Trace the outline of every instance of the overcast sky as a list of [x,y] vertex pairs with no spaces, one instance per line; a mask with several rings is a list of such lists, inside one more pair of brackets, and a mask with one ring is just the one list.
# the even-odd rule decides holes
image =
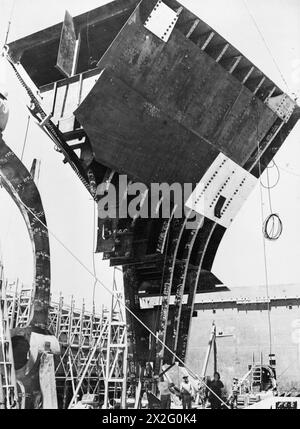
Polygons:
[[[244,0],[182,0],[181,2],[219,32],[283,89],[300,97],[300,0],[247,0],[248,5],[279,68],[279,72],[246,7]],[[32,121],[29,131],[24,157],[24,164],[30,169],[33,158],[41,159],[41,171],[38,185],[40,190],[46,213],[49,228],[91,269],[93,265],[93,221],[94,203],[71,169],[62,163],[62,156],[53,150],[53,144]],[[267,264],[270,284],[289,283],[300,283],[300,126],[297,125],[275,158],[280,168],[280,182],[271,192],[273,210],[281,216],[283,223],[283,235],[277,242],[267,242]],[[261,210],[259,185],[249,198],[225,236],[219,249],[213,269],[214,273],[229,287],[265,284]],[[0,234],[1,252],[7,276],[11,279],[17,277],[29,286],[32,282],[33,262],[29,238],[23,219],[5,191],[0,188]],[[9,40],[13,40],[62,21],[66,8],[74,16],[108,2],[97,0],[16,0]],[[94,280],[51,236],[51,259],[52,289],[55,298],[61,291],[68,302],[72,293],[77,299],[77,305],[84,298],[90,307]],[[4,139],[17,155],[21,155],[27,119],[26,96],[10,69],[0,64],[0,81],[5,81],[9,92],[11,114],[9,123]],[[13,0],[0,0],[0,40],[3,44]],[[99,278],[106,284],[111,284],[112,272],[107,263],[101,261],[101,255],[96,255],[96,267]],[[99,287],[96,297],[98,307],[109,298]],[[265,217],[270,213],[267,190],[263,190],[264,210]],[[269,169],[271,185],[276,179],[276,168]],[[282,79],[281,73],[288,84],[288,90]]]

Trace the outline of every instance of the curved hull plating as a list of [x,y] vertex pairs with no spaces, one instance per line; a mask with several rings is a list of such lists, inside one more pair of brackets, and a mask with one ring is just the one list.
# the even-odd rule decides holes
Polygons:
[[40,359],[48,342],[48,350],[59,354],[59,347],[56,339],[48,332],[48,314],[50,302],[50,255],[49,240],[45,214],[39,192],[31,175],[23,164],[10,148],[6,144],[0,134],[0,173],[1,183],[14,201],[23,216],[31,240],[34,260],[34,276],[32,302],[28,324],[21,328],[12,329],[12,342],[17,382],[22,383],[25,394],[25,408],[41,408],[43,403],[42,386],[42,380],[40,376]]

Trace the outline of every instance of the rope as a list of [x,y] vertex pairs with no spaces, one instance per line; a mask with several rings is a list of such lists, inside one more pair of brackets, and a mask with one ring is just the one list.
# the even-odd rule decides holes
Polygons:
[[[278,184],[280,180],[280,171],[278,166],[277,165],[273,159],[273,166],[271,167],[268,166],[266,171],[267,175],[267,185],[266,185],[261,181],[261,185],[266,189],[270,190],[275,188]],[[270,185],[269,172],[269,170],[273,168],[274,167],[275,167],[277,171],[277,176],[276,180],[274,184]]]
[[[163,341],[159,339],[151,329],[130,309],[127,305],[117,298],[119,305],[123,306],[152,336],[164,346],[167,351],[171,353],[171,355],[175,357],[175,359],[185,367],[188,372],[204,386],[224,405],[228,408],[230,407],[205,383],[201,377],[200,377],[181,360]],[[109,293],[113,295],[111,289],[98,279],[92,272],[72,251],[55,235],[27,205],[21,200],[20,201],[23,206],[28,212],[32,214],[41,225],[46,228],[51,236],[72,256],[84,269],[88,273]]]
[[300,177],[300,174],[292,171],[281,166],[278,166],[279,169],[287,173],[297,177]]
[[[272,208],[271,191],[278,183],[280,179],[280,172],[274,160],[273,161],[273,165],[271,168],[276,167],[278,175],[275,185],[270,186],[269,174],[269,167],[267,170],[267,186],[263,185],[262,180],[260,180],[261,186],[268,190],[268,197],[270,210],[270,214],[264,222],[263,225],[263,233],[265,238],[271,241],[274,241],[280,238],[281,234],[282,234],[283,228],[282,222],[278,214],[274,213]],[[276,226],[276,221],[277,223],[277,229]]]
[[284,77],[283,73],[281,72],[280,68],[269,47],[261,30],[256,21],[254,16],[251,12],[247,3],[246,0],[243,0],[245,6],[262,40],[266,48],[266,49],[271,57],[274,64],[281,77],[281,78],[285,85],[288,92],[290,92],[290,90],[286,80]]
[[23,161],[24,154],[27,141],[28,133],[30,125],[31,117],[32,116],[28,115],[27,123],[26,127],[25,136],[23,144],[22,151],[21,155],[20,160]]
[[[269,172],[268,167],[266,171],[267,175],[267,188],[266,186],[268,193],[268,197],[270,210],[271,214],[273,212],[272,208],[271,193],[271,189],[273,189],[278,183],[280,179],[280,175],[279,175],[275,185],[274,184],[271,188],[270,183]],[[263,187],[262,183],[261,181],[261,184]]]
[[[263,242],[264,267],[267,302],[268,325],[269,335],[269,348],[270,352],[268,353],[272,354],[272,329],[271,318],[270,311],[271,313],[269,294],[269,283],[268,276],[266,246],[265,238],[266,237],[262,236]],[[260,151],[259,139],[258,120],[260,118],[257,118],[257,129],[256,127],[257,135],[257,140],[258,162],[259,173],[260,181],[259,179],[260,187],[259,185],[260,190],[261,210],[261,214],[262,222],[264,221],[263,204],[263,197],[261,180],[262,168],[261,170]],[[257,113],[258,115],[258,110]]]
[[[273,213],[268,216],[268,217],[265,221],[263,227],[263,233],[265,238],[269,240],[274,241],[278,239],[281,235],[283,229],[282,222],[278,214]],[[276,221],[277,223],[277,229],[276,226]]]
[[4,44],[5,45],[7,44],[10,31],[12,21],[15,8],[16,2],[16,0],[14,0],[13,3],[10,14],[8,22],[7,30]]
[[294,365],[294,363],[298,361],[298,358],[295,359],[278,375],[277,375],[276,379],[278,382],[279,377],[280,379],[284,373],[293,365]]

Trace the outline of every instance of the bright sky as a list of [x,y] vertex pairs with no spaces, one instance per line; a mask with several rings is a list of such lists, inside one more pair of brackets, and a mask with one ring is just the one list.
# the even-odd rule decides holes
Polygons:
[[[41,171],[38,185],[46,212],[49,229],[91,269],[93,265],[93,221],[94,203],[70,168],[62,163],[62,156],[53,150],[53,144],[32,121],[30,128],[24,156],[24,164],[30,169],[33,158],[41,159]],[[276,157],[277,164],[281,167],[279,183],[271,192],[273,210],[281,215],[284,231],[278,242],[266,242],[269,284],[288,283],[300,283],[300,235],[300,124],[293,131]],[[229,287],[261,284],[265,282],[260,194],[258,186],[251,195],[223,240],[216,258],[213,271]],[[300,0],[247,0],[248,7],[251,11],[276,62],[289,87],[289,93],[296,93],[300,98]],[[286,92],[286,87],[248,11],[244,0],[182,0],[181,2],[219,32],[260,68]],[[30,242],[23,219],[5,191],[0,188],[0,233],[1,251],[7,276],[11,279],[18,277],[26,284],[32,284],[33,262]],[[16,0],[9,40],[13,40],[62,21],[66,8],[73,16],[106,3],[100,0],[51,0]],[[93,279],[51,236],[51,260],[52,290],[55,298],[61,291],[68,302],[72,294],[76,297],[78,307],[84,297],[88,307],[92,303]],[[20,157],[22,150],[27,118],[26,98],[12,71],[0,64],[0,81],[5,81],[9,92],[10,108],[10,123],[4,135],[7,143]],[[0,44],[3,43],[13,0],[0,0]],[[111,285],[113,272],[101,259],[101,255],[96,255],[96,270],[99,277],[104,283]],[[108,296],[98,285],[96,297],[97,307],[107,302]],[[268,192],[263,189],[264,217],[269,214]],[[276,179],[276,172],[274,168],[269,170],[271,185]]]

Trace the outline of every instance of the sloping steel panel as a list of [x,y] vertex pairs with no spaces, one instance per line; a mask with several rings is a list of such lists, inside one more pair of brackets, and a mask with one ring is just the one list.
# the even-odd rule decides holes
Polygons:
[[149,184],[155,182],[178,183],[196,183],[218,155],[219,151],[204,140],[198,137],[174,120],[120,80],[109,70],[105,70],[101,75],[90,93],[74,114],[83,126],[90,140],[97,161],[131,177]]
[[257,145],[257,140],[261,140],[274,123],[277,117],[275,113],[238,80],[192,41],[188,39],[175,27],[167,43],[158,38],[143,25],[147,13],[144,8],[150,4],[143,2],[135,11],[97,65],[101,68],[110,67],[116,75],[173,119],[179,122],[198,136],[207,140],[240,165],[244,164]]

